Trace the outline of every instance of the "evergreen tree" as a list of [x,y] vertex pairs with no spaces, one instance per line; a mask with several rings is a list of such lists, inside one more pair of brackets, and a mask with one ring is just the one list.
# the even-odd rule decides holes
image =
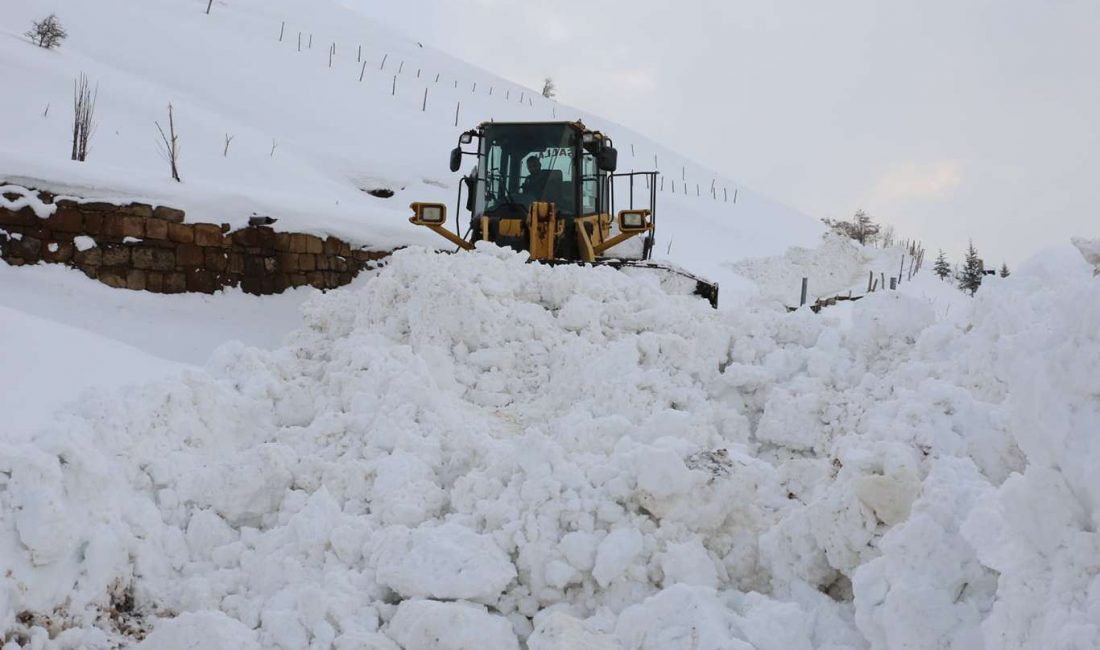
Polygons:
[[1002,266],[1000,270],[1000,277],[1004,278],[1009,276],[1010,272],[1008,268],[1006,263],[1002,263]]
[[980,286],[984,275],[982,260],[978,256],[978,254],[971,240],[966,253],[963,268],[959,277],[959,283],[958,285],[960,289],[973,295]]
[[951,268],[946,259],[944,252],[940,250],[934,265],[933,270],[936,276],[940,277],[941,281],[946,279],[951,273]]
[[556,95],[556,85],[552,78],[547,77],[544,81],[544,85],[542,91],[542,95],[546,98],[554,98]]

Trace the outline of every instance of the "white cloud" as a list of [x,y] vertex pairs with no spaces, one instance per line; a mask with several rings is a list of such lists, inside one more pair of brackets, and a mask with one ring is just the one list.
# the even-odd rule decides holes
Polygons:
[[880,177],[871,190],[868,200],[868,204],[893,204],[900,201],[915,200],[940,200],[949,198],[962,183],[962,170],[960,162],[955,160],[943,160],[926,163],[906,162],[895,166]]

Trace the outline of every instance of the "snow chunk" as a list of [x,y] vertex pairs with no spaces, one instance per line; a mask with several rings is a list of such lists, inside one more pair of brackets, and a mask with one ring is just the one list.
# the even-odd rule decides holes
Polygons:
[[200,510],[191,517],[186,530],[186,539],[193,558],[206,557],[213,549],[230,543],[236,540],[236,532],[228,526],[222,518],[210,510]]
[[643,537],[636,528],[618,528],[609,534],[599,543],[592,575],[602,587],[606,587],[616,578],[623,574],[643,550]]
[[446,504],[447,495],[436,483],[436,478],[430,466],[412,454],[401,452],[396,452],[379,461],[371,496],[372,510],[379,513],[384,524],[400,524],[414,527],[434,516]]
[[718,599],[714,589],[676,585],[662,591],[639,604],[628,607],[620,616],[614,633],[627,648],[641,650],[754,650],[753,646],[738,639],[742,636],[735,620],[735,614]]
[[562,611],[551,610],[536,617],[534,631],[527,640],[528,650],[621,650],[623,647],[615,637],[589,630],[582,621]]
[[664,576],[663,585],[668,586],[678,583],[717,588],[719,583],[716,569],[714,564],[703,545],[696,539],[682,544],[669,544],[667,551],[660,556],[660,563]]
[[96,241],[92,237],[84,235],[79,235],[74,238],[74,244],[77,250],[82,252],[97,247]]
[[591,532],[575,531],[566,534],[560,539],[559,547],[568,563],[578,570],[584,572],[591,571],[595,563],[598,540]]
[[259,650],[260,646],[253,631],[239,621],[231,618],[221,612],[211,611],[186,612],[174,618],[158,622],[154,629],[137,648],[141,650],[193,650],[197,648],[233,648],[241,650]]
[[519,650],[519,644],[510,624],[506,619],[488,612],[485,607],[463,602],[441,602],[426,600],[411,600],[400,603],[387,629],[387,634],[406,650]]
[[388,528],[381,533],[374,558],[378,583],[391,588],[406,597],[423,597],[490,601],[497,597],[516,576],[515,568],[507,556],[489,536],[479,534],[454,522],[435,527],[423,527],[413,530],[400,526]]
[[284,491],[290,486],[293,476],[291,470],[294,460],[294,452],[287,446],[276,443],[268,443],[240,452],[204,468],[184,483],[181,493],[199,505],[213,507],[229,524],[234,526],[254,524],[264,515],[278,510],[277,506],[282,500]]

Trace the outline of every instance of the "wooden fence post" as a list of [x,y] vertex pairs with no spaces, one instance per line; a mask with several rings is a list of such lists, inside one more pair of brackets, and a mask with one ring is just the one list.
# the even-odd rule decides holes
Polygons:
[[808,285],[808,278],[803,276],[801,283],[801,290],[800,307],[805,305],[807,301]]

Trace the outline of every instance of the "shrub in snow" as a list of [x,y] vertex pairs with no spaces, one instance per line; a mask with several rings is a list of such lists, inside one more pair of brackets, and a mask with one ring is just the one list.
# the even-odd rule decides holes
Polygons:
[[74,119],[71,144],[72,148],[71,159],[75,161],[86,161],[89,141],[95,129],[94,113],[96,101],[98,94],[98,83],[93,92],[91,88],[86,74],[82,73],[74,83]]
[[823,223],[835,232],[855,240],[862,244],[870,244],[875,242],[878,238],[881,226],[861,209],[856,211],[852,219],[848,221],[837,219],[822,219]]
[[[174,123],[173,108],[170,102],[168,108],[168,121],[169,127],[167,135],[158,122],[154,122],[161,139],[157,144],[159,153],[165,161],[169,163],[170,167],[171,176],[175,181],[180,182],[180,178],[178,169],[179,149],[178,135],[175,130]],[[228,148],[228,140],[225,147]]]
[[52,49],[59,46],[63,40],[67,37],[67,33],[63,28],[55,14],[51,14],[40,21],[33,21],[31,30],[25,33],[28,38],[38,46],[48,49]]

